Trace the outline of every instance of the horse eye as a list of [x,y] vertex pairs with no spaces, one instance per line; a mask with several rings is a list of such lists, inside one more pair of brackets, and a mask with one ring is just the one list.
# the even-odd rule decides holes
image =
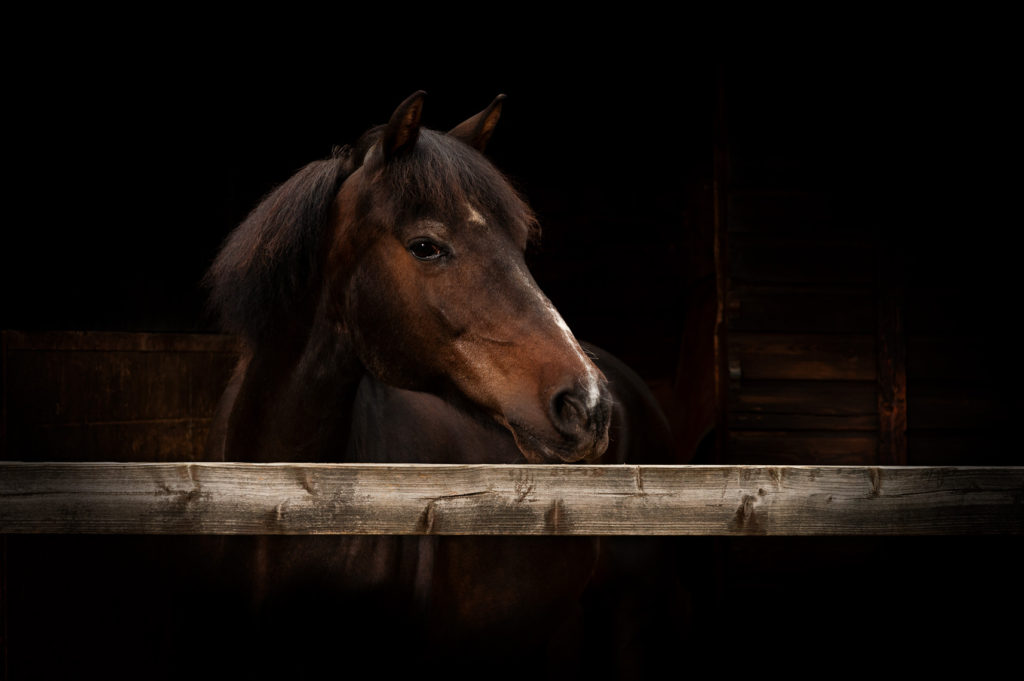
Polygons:
[[431,241],[422,239],[414,242],[410,245],[408,250],[418,259],[423,260],[433,260],[441,257],[445,252],[441,247]]

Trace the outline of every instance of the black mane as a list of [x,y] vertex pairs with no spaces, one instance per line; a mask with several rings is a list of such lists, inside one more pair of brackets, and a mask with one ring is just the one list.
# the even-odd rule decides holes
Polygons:
[[350,173],[350,149],[337,148],[328,159],[312,162],[270,193],[228,237],[204,280],[211,291],[211,306],[218,312],[223,330],[239,335],[253,348],[269,335],[283,330],[282,325],[292,326],[303,316],[307,325],[319,294],[323,266],[320,246],[332,203],[341,184]]

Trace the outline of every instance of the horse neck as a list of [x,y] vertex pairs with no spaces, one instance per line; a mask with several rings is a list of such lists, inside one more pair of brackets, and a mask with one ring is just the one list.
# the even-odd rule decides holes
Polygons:
[[364,370],[351,353],[347,335],[319,311],[304,343],[286,340],[256,348],[240,362],[237,392],[231,404],[223,409],[228,413],[223,458],[227,460],[266,462],[321,462],[340,461],[344,453],[350,430],[352,402]]

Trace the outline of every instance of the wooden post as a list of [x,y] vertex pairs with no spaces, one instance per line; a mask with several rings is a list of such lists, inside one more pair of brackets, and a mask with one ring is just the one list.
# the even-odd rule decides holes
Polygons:
[[683,238],[686,287],[682,330],[672,392],[673,400],[668,411],[677,447],[677,454],[673,464],[710,463],[718,461],[715,449],[716,428],[720,409],[715,399],[718,356],[716,350],[718,291],[716,252],[716,198],[715,187],[714,142],[709,130],[715,126],[717,77],[714,72],[707,74],[706,87],[700,91],[707,94],[705,103],[707,130],[702,131],[707,141],[699,156],[699,182],[688,184],[684,202],[685,217]]
[[[7,592],[8,568],[7,539],[5,535],[0,535],[0,679],[8,679],[8,668],[7,664],[8,656],[8,597]],[[7,403],[8,399],[7,388],[7,333],[0,331],[0,459],[6,458],[7,442]]]
[[727,460],[728,432],[728,401],[730,382],[727,330],[729,285],[728,272],[727,212],[728,198],[728,169],[726,75],[724,67],[718,69],[714,131],[714,169],[713,173],[714,215],[714,259],[716,283],[716,314],[714,331],[715,371],[716,434],[715,463],[723,463]]
[[8,623],[8,595],[7,572],[8,551],[6,535],[0,535],[0,679],[8,679],[8,655],[9,645],[8,640],[9,636]]
[[879,465],[904,465],[908,464],[907,441],[907,349],[904,322],[905,288],[902,259],[899,257],[903,252],[898,238],[894,240],[880,233],[877,242],[877,364],[879,429],[878,460]]

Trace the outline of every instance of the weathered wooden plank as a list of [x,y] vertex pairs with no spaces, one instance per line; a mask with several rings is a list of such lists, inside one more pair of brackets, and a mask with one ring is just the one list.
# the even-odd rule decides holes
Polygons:
[[0,463],[0,533],[271,534],[752,535],[879,535],[1024,533],[1024,468],[809,467],[805,466],[529,466],[195,463],[191,464],[37,463]]
[[877,389],[874,383],[864,381],[768,381],[743,380],[730,392],[730,426],[736,430],[792,431],[809,430],[846,430],[875,431],[879,427],[876,407]]
[[870,336],[841,336],[810,334],[736,333],[729,334],[729,358],[739,363],[741,379],[770,380],[874,380],[876,374],[875,339]]
[[744,378],[741,387],[730,396],[729,411],[784,414],[805,414],[858,417],[876,414],[877,387],[874,382],[862,381],[757,381]]
[[787,413],[733,412],[729,416],[730,427],[737,430],[786,431],[878,431],[878,418],[876,414],[849,415],[834,415]]

